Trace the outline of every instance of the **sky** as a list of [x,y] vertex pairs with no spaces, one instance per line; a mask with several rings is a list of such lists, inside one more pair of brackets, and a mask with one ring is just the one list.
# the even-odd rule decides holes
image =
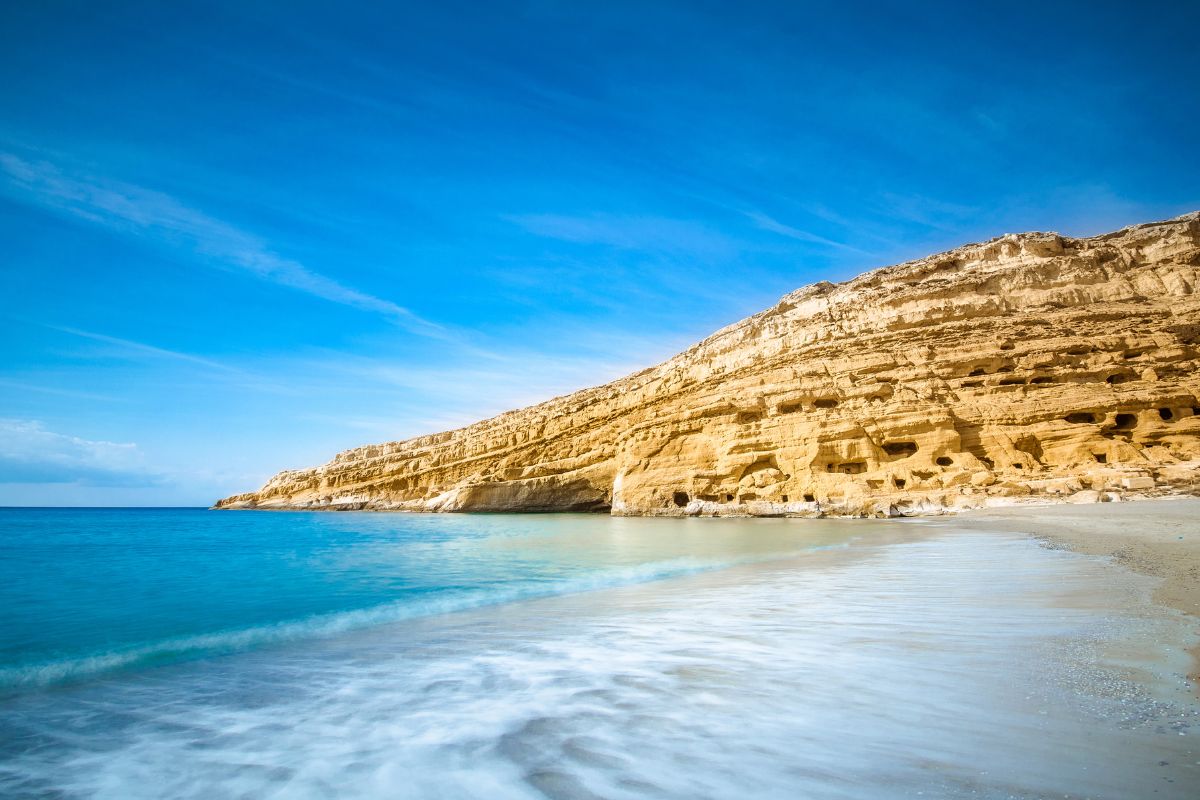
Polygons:
[[651,366],[797,288],[1021,230],[1052,230],[1081,237],[1200,209],[1199,3],[1166,1],[1138,11],[1114,2],[503,2],[42,2],[0,7],[0,505],[207,505],[223,495],[256,488],[279,469],[316,465],[347,448],[455,427]]

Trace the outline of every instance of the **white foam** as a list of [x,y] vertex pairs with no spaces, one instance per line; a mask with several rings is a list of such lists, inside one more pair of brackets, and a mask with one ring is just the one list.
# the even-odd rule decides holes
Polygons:
[[1190,738],[1197,710],[1184,690],[1168,703],[1147,687],[1169,691],[1183,636],[1184,622],[1147,604],[1150,583],[1076,554],[1048,551],[1018,537],[954,534],[929,542],[815,555],[793,565],[744,567],[663,582],[469,611],[290,647],[169,668],[157,676],[26,697],[3,718],[38,745],[8,754],[0,794],[51,793],[131,800],[144,797],[681,798],[1081,797],[1118,798],[1149,796],[1191,798],[1199,773]]
[[591,591],[681,576],[764,560],[769,557],[758,556],[717,561],[682,558],[618,568],[610,568],[551,582],[529,583],[420,598],[409,598],[364,609],[313,616],[295,621],[162,640],[141,646],[87,656],[20,666],[0,668],[0,689],[45,686],[86,678],[146,663],[162,663],[188,657],[226,654],[256,647],[333,636],[355,630],[407,620],[537,598]]

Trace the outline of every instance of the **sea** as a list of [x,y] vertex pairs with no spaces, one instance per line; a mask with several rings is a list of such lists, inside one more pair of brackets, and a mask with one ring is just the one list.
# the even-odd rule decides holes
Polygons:
[[1102,559],[1047,547],[1030,536],[959,528],[950,520],[665,519],[575,515],[437,515],[385,513],[211,511],[204,509],[0,509],[0,798],[779,798],[789,800],[904,798],[1200,798],[1200,705],[1185,678],[1196,631],[1181,614],[1152,604],[1154,581]]

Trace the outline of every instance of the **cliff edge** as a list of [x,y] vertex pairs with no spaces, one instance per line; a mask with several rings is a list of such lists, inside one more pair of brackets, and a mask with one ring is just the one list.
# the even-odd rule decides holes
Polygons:
[[1043,232],[1010,235],[867,273],[841,284],[818,283],[785,295],[777,305],[724,329],[659,365],[621,379],[443,433],[347,450],[320,467],[280,472],[258,491],[222,499],[215,508],[449,511],[603,511],[631,515],[885,515],[928,513],[1042,497],[1088,502],[1200,490],[1200,211],[1083,240]]

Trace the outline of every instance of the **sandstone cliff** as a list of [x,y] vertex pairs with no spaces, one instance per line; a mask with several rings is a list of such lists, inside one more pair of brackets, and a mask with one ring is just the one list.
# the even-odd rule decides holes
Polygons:
[[875,270],[842,284],[818,283],[786,295],[776,306],[724,329],[664,363],[619,380],[447,432],[349,450],[317,468],[281,472],[260,490],[219,501],[218,508],[474,511],[592,510],[635,515],[896,515],[984,505],[1003,497],[1058,496],[1084,502],[1195,488],[1200,480],[1200,212],[1084,240],[1048,233],[1010,235],[896,266]]

